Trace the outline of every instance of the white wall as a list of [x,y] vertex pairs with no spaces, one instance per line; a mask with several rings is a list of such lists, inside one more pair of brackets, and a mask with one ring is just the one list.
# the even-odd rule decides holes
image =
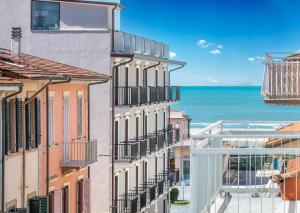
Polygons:
[[[111,35],[107,32],[81,31],[31,32],[30,14],[31,8],[31,0],[2,0],[0,6],[0,27],[1,31],[0,36],[0,47],[10,49],[10,36],[11,27],[15,26],[22,27],[23,34],[22,41],[22,52],[43,58],[75,66],[91,70],[105,74],[110,75],[110,43]],[[111,138],[110,89],[110,83],[94,86],[91,92],[91,139],[98,139],[98,155],[110,155]],[[92,213],[109,212],[110,200],[110,183],[111,169],[110,164],[111,160],[110,157],[98,157],[99,162],[93,165],[90,171],[91,177],[92,209]],[[70,19],[67,15],[65,20]]]
[[[61,3],[60,6],[60,29],[63,30],[88,30],[86,29],[93,30],[107,30],[109,27],[108,18],[108,14],[110,10],[106,7],[102,7],[98,6],[97,7],[88,5],[84,5],[65,3]],[[76,14],[75,16],[73,15]]]

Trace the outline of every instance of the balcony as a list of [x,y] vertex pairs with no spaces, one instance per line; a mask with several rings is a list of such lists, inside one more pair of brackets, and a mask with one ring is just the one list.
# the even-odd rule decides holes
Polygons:
[[116,106],[131,106],[129,107],[139,106],[147,104],[156,104],[166,102],[176,102],[180,100],[180,87],[174,86],[147,86],[149,87],[143,86],[131,86],[127,87],[117,87],[115,91],[115,102]]
[[174,168],[176,169],[170,170],[170,174],[172,174],[173,182],[173,184],[170,184],[171,186],[176,185],[180,183],[180,172],[178,168]]
[[79,139],[74,139],[70,142],[66,143],[63,143],[62,154],[63,157],[61,163],[61,167],[66,168],[81,168],[86,167],[96,162],[97,162],[97,140],[89,140],[85,138],[81,138]]
[[137,213],[138,211],[138,195],[135,193],[126,193],[122,195],[121,195],[119,199],[115,201],[115,207],[116,205],[115,212],[116,213]]
[[168,59],[169,57],[169,46],[166,44],[149,39],[147,39],[143,37],[128,33],[119,31],[115,31],[114,36],[114,53],[129,54],[136,54],[146,56]]
[[175,132],[175,142],[179,142],[180,140],[180,129],[179,128],[175,128],[174,130]]
[[174,131],[175,130],[171,129],[167,131],[167,142],[169,146],[173,145],[174,143]]
[[261,92],[264,97],[266,103],[276,104],[295,105],[300,105],[300,68],[299,64],[300,60],[300,54],[290,53],[291,54],[279,53],[273,54],[267,53],[265,61],[265,70],[263,83]]
[[194,136],[194,143],[191,148],[191,188],[191,213],[208,212],[226,212],[230,213],[241,212],[247,212],[251,213],[262,212],[266,213],[281,212],[296,212],[297,208],[300,204],[300,185],[296,185],[300,182],[300,160],[299,155],[300,151],[298,143],[300,136],[299,131],[281,131],[292,124],[288,122],[254,122],[248,123],[218,122],[202,130],[198,135]]
[[165,146],[165,132],[163,131],[158,131],[157,134],[157,149],[159,150],[164,148]]
[[134,140],[122,141],[124,142],[115,143],[115,160],[118,162],[131,162],[139,159],[139,141],[132,139]]
[[138,138],[130,139],[130,140],[118,143],[115,144],[115,160],[119,162],[132,162],[132,161],[140,159],[146,156],[147,154],[148,139],[143,137]]
[[149,135],[149,153],[153,153],[156,152],[157,139],[157,135],[154,133],[150,134]]

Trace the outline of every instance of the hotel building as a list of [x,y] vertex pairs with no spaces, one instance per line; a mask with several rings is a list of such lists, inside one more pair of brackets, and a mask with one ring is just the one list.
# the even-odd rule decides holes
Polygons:
[[[170,72],[183,67],[185,63],[169,59],[169,46],[163,43],[120,31],[118,26],[120,22],[119,10],[124,8],[116,1],[86,1],[64,0],[41,1],[35,0],[4,0],[0,7],[1,21],[0,47],[10,49],[9,35],[12,28],[16,26],[22,28],[22,52],[45,59],[100,73],[109,76],[111,80],[105,84],[97,84],[90,86],[89,99],[89,115],[90,138],[96,141],[96,162],[85,166],[89,166],[88,173],[90,179],[91,193],[90,201],[91,209],[83,212],[135,212],[139,211],[152,212],[159,212],[168,211],[168,191],[172,181],[172,175],[168,161],[170,150],[175,140],[175,133],[169,122],[169,107],[179,101],[179,88],[170,86]],[[51,171],[63,170],[55,175],[45,174],[45,179],[51,180],[46,190],[51,191],[57,186],[60,190],[69,185],[63,176],[68,174],[70,168],[61,165],[56,168],[49,167]],[[62,88],[58,88],[59,92],[53,91],[49,97],[56,96],[63,98],[69,93],[61,93]],[[55,125],[53,134],[57,134],[57,139],[64,139],[61,131],[57,130]],[[78,134],[75,130],[68,136],[74,138]],[[81,166],[77,165],[75,169],[81,171]],[[87,94],[83,91],[77,95]],[[55,150],[55,146],[50,148]],[[71,196],[75,196],[73,191]]]

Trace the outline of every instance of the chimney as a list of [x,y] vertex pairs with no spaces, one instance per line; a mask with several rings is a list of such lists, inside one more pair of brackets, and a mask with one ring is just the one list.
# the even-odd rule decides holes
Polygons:
[[20,58],[21,50],[21,45],[22,31],[21,27],[12,27],[11,36],[11,55],[16,58]]

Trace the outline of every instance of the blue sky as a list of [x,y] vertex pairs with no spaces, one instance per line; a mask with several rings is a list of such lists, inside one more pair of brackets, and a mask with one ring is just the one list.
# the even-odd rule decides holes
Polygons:
[[172,83],[177,85],[260,85],[263,75],[263,69],[262,61],[266,51],[287,52],[300,50],[300,0],[192,0],[188,1],[178,0],[120,0],[127,8],[121,12],[121,30],[137,34],[170,44],[172,52],[176,53],[175,59],[186,61],[188,65],[183,69],[172,74]]

